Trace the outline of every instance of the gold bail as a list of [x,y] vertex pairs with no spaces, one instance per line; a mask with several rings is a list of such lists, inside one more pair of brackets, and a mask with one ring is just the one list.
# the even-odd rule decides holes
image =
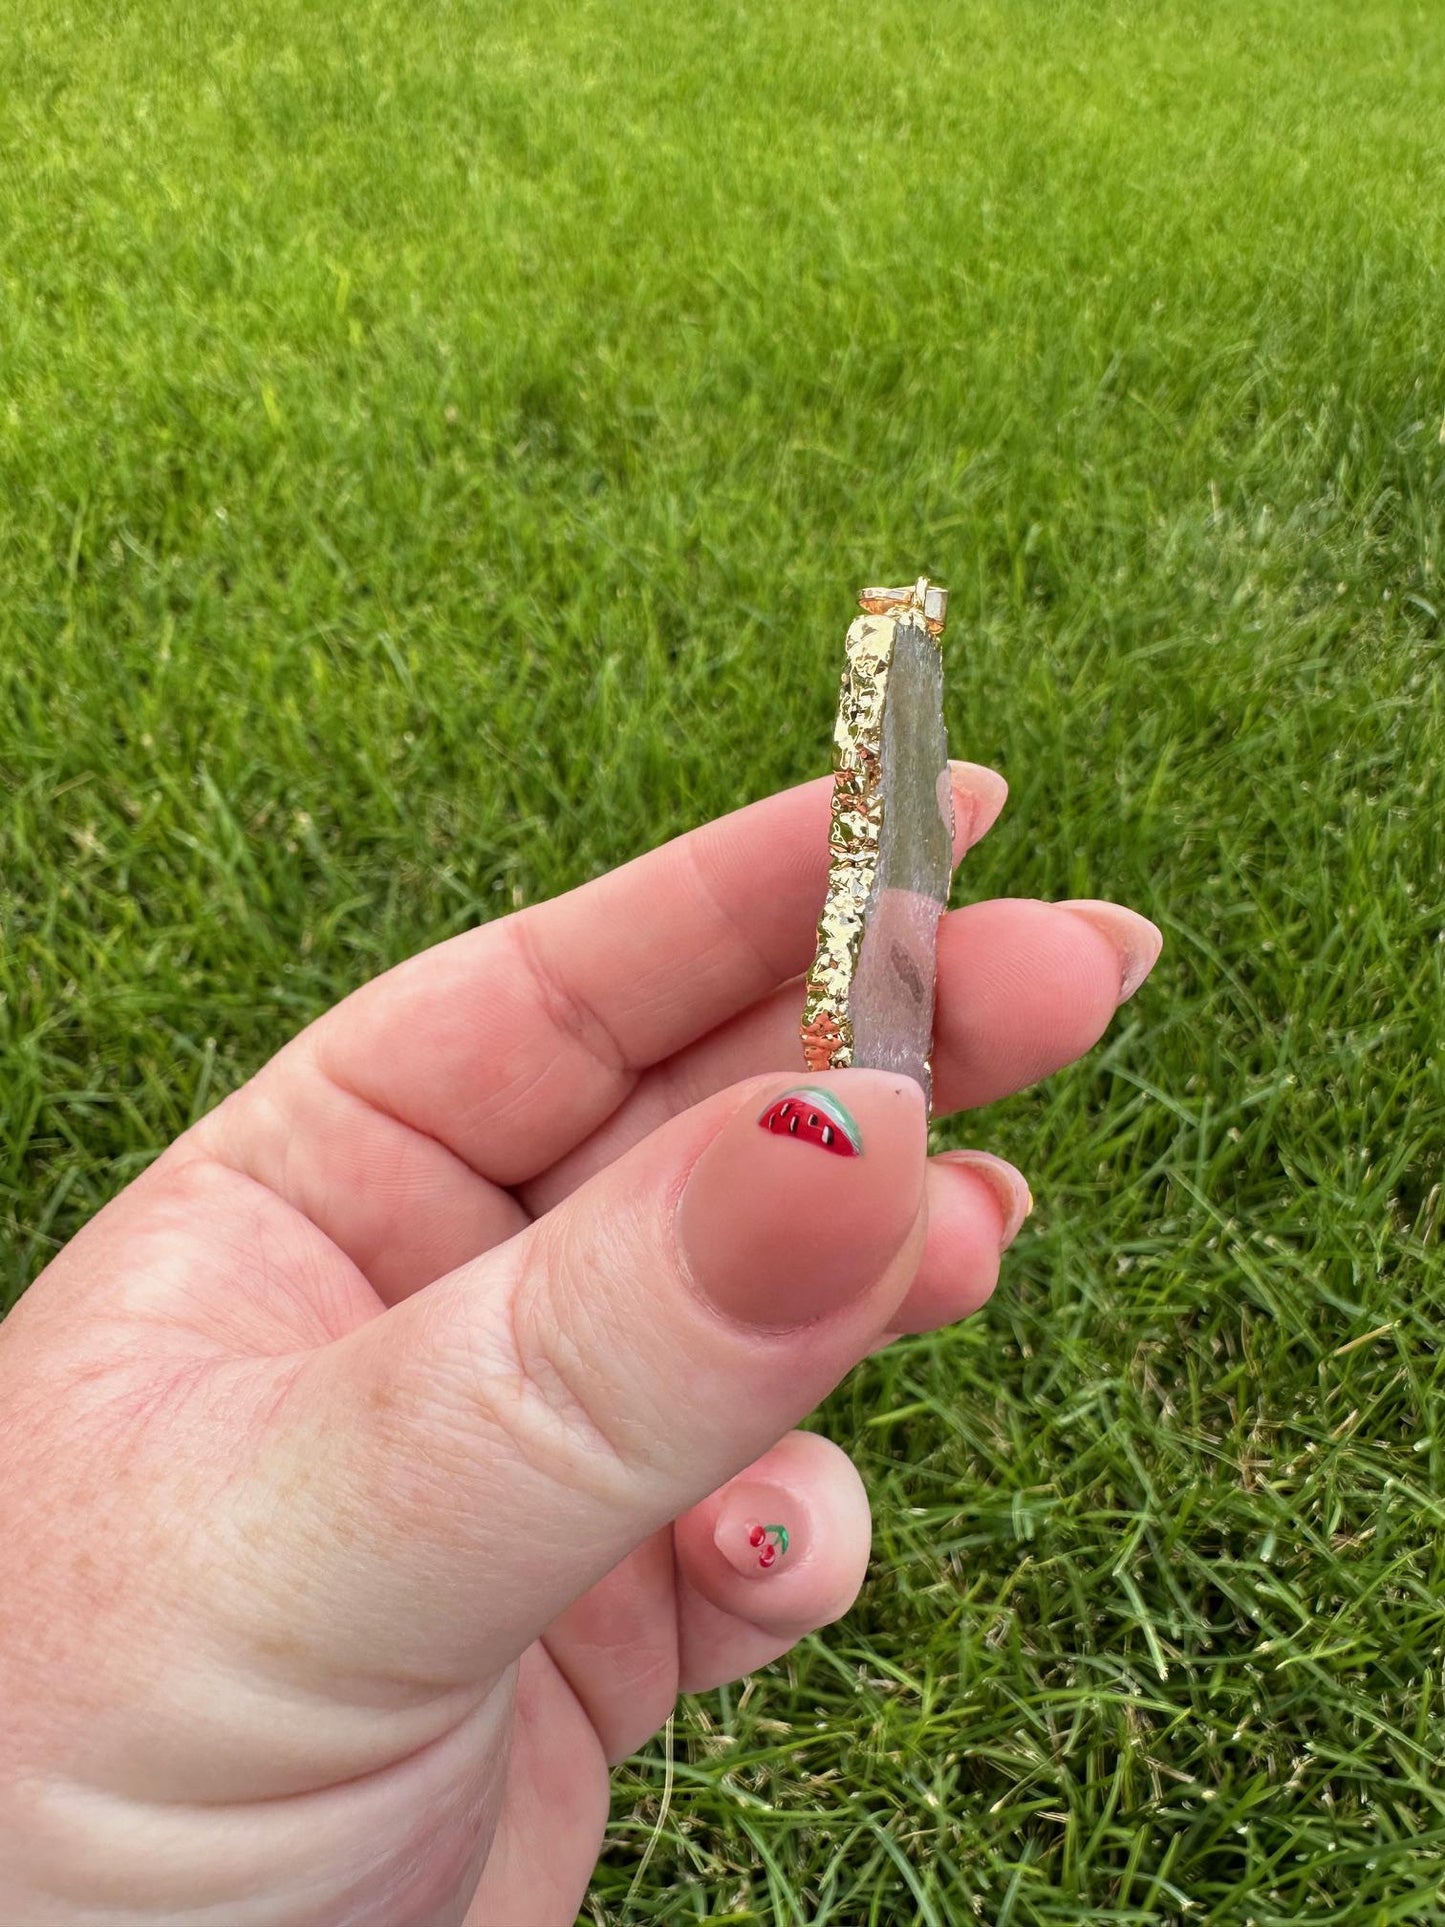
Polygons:
[[948,591],[943,587],[931,584],[927,576],[920,576],[912,586],[895,588],[874,587],[862,590],[858,597],[860,607],[868,614],[885,615],[911,610],[920,614],[927,632],[936,638],[941,635],[946,621]]

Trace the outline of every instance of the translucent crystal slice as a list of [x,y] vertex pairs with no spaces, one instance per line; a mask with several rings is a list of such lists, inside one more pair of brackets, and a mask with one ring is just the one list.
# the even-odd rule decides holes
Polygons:
[[846,1003],[854,1065],[903,1072],[921,1084],[932,1108],[931,1067],[937,923],[950,892],[953,819],[942,696],[942,657],[938,642],[928,633],[921,612],[898,618],[885,680],[877,791],[882,816],[878,824],[878,855]]
[[807,980],[800,1031],[805,1063],[812,1071],[857,1065],[905,1072],[920,1083],[932,1108],[931,1052],[937,922],[949,894],[953,821],[942,698],[942,657],[938,640],[946,613],[946,593],[921,577],[910,589],[865,589],[859,597],[863,612],[848,629],[834,738],[834,788],[830,824],[830,869],[814,961]]

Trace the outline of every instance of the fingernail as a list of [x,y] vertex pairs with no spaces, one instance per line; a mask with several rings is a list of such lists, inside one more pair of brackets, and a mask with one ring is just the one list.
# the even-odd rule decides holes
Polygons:
[[1000,1251],[1007,1250],[1024,1222],[1034,1209],[1034,1200],[1024,1176],[1006,1160],[989,1153],[973,1149],[940,1154],[938,1161],[960,1166],[975,1172],[991,1188],[1001,1213]]
[[953,758],[949,766],[954,805],[954,852],[956,861],[985,835],[1000,815],[1008,796],[1008,784],[1002,776],[988,767]]
[[880,1281],[911,1234],[922,1208],[927,1164],[927,1121],[922,1090],[911,1077],[875,1070],[824,1071],[807,1083],[784,1084],[760,1105],[757,1097],[737,1108],[699,1157],[679,1198],[674,1229],[681,1258],[695,1289],[729,1318],[782,1331],[810,1323],[859,1298]]
[[714,1544],[738,1575],[751,1580],[761,1579],[795,1563],[801,1548],[797,1513],[786,1494],[776,1489],[752,1484],[729,1489],[720,1509],[714,1529]]
[[1120,1003],[1134,994],[1151,971],[1161,952],[1163,944],[1163,933],[1147,918],[1120,905],[1100,900],[1067,900],[1057,905],[1084,919],[1115,947],[1120,963]]

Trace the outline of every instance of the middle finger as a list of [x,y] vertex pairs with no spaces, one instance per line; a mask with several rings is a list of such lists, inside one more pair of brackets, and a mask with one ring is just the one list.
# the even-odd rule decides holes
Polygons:
[[[949,912],[940,920],[933,1066],[935,1109],[940,1114],[976,1107],[1016,1091],[1078,1059],[1098,1041],[1119,1003],[1132,993],[1158,953],[1159,933],[1144,917],[1112,904],[1052,904],[1032,899],[994,899]],[[747,1076],[799,1063],[803,979],[797,978],[741,1014],[644,1073],[628,1097],[596,1131],[550,1169],[516,1190],[531,1216],[540,1215],[680,1110]]]

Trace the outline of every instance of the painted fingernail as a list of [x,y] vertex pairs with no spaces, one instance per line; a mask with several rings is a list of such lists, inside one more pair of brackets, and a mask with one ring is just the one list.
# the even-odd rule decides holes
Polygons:
[[773,1134],[790,1136],[800,1142],[814,1145],[835,1155],[858,1158],[863,1152],[862,1134],[856,1121],[838,1097],[820,1087],[802,1086],[783,1093],[766,1107],[758,1119],[759,1126]]
[[764,1085],[729,1117],[697,1159],[679,1197],[674,1221],[679,1258],[692,1287],[717,1310],[748,1325],[780,1331],[797,1329],[846,1306],[876,1286],[919,1227],[927,1176],[927,1115],[922,1090],[909,1076],[871,1069],[825,1071],[806,1084]]
[[714,1544],[739,1576],[753,1580],[775,1571],[786,1563],[795,1543],[796,1521],[791,1527],[783,1518],[786,1494],[764,1490],[761,1486],[731,1491],[725,1499],[714,1526]]
[[789,1547],[789,1535],[787,1527],[780,1523],[764,1524],[754,1521],[748,1523],[745,1528],[747,1546],[750,1554],[755,1555],[757,1568],[764,1571],[773,1568],[781,1557],[787,1554]]
[[1087,922],[1110,942],[1118,955],[1120,967],[1119,1002],[1129,999],[1150,973],[1162,950],[1163,936],[1158,927],[1145,917],[1123,906],[1100,900],[1066,900],[1057,905]]
[[1002,776],[988,767],[953,758],[949,765],[955,816],[955,860],[985,835],[1000,815],[1008,796],[1008,784]]
[[1024,1222],[1034,1208],[1034,1201],[1028,1185],[1022,1174],[1008,1162],[990,1153],[974,1150],[963,1150],[940,1154],[938,1161],[962,1167],[976,1173],[992,1190],[1001,1212],[1000,1251],[1007,1250]]

